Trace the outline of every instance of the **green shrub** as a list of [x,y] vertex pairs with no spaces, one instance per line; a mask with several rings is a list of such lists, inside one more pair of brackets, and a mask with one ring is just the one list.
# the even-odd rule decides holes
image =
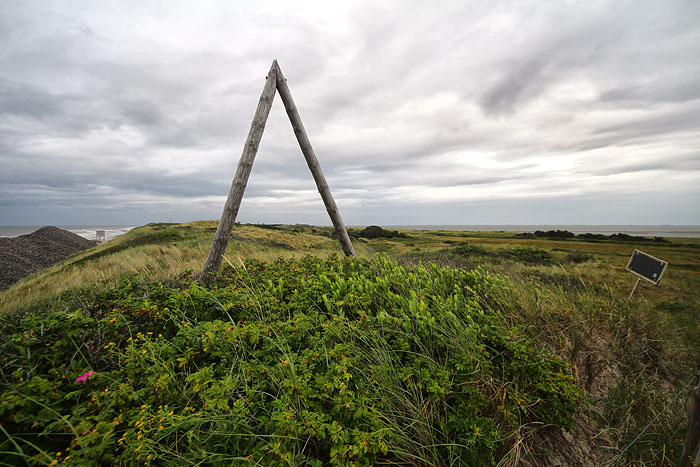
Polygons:
[[[583,395],[565,365],[518,329],[508,327],[500,310],[515,306],[506,300],[509,283],[478,269],[470,272],[424,264],[407,270],[384,258],[377,261],[308,258],[271,263],[249,260],[240,268],[227,267],[210,278],[207,287],[184,278],[165,283],[130,281],[108,290],[79,293],[72,303],[54,308],[47,304],[0,316],[0,351],[2,355],[0,387],[0,451],[12,462],[77,465],[152,463],[163,465],[203,464],[210,465],[373,465],[380,463],[435,465],[493,465],[506,450],[505,441],[523,425],[569,425]],[[82,383],[75,380],[89,371],[97,372]]]
[[467,242],[461,242],[453,248],[452,251],[457,254],[462,256],[481,255],[486,255],[487,251],[484,247],[477,245],[471,244]]
[[593,260],[594,259],[594,255],[590,253],[582,252],[571,252],[566,255],[567,261],[574,263],[581,263]]
[[393,238],[397,237],[402,238],[407,238],[407,234],[400,233],[396,230],[392,231],[387,230],[375,225],[373,225],[365,228],[357,234],[359,237],[366,238]]
[[554,258],[552,254],[548,251],[543,249],[530,247],[515,247],[498,250],[497,254],[502,257],[528,264],[551,264]]

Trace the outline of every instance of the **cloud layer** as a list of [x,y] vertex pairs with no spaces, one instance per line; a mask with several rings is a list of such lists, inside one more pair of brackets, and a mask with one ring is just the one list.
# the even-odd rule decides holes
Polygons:
[[[341,2],[268,2],[255,6],[240,2],[24,2],[0,1],[0,202],[0,225],[86,224],[92,223],[131,224],[219,218],[271,59],[278,58],[346,224],[700,224],[700,27],[700,3],[694,1],[574,2]],[[330,224],[278,97],[273,107],[241,209],[239,221]]]

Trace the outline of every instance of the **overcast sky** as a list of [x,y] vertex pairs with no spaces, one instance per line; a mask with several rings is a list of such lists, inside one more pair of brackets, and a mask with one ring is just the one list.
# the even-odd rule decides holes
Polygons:
[[[153,221],[186,221],[219,218],[271,61],[278,59],[343,218],[348,225],[445,224],[700,224],[700,3],[696,1],[435,1],[251,2],[101,1],[97,2],[0,0],[0,225],[142,224]],[[237,219],[243,222],[331,224],[277,95]]]

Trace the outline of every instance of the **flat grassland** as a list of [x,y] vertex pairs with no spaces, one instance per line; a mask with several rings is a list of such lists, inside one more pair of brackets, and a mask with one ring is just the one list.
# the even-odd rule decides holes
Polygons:
[[[613,459],[698,371],[700,363],[700,239],[670,238],[663,242],[518,237],[510,232],[402,231],[390,237],[362,238],[360,229],[350,231],[360,260],[346,262],[330,228],[301,225],[235,225],[220,275],[198,278],[217,222],[194,222],[186,224],[149,224],[20,281],[0,296],[0,346],[5,360],[0,366],[0,447],[17,463],[128,463],[134,461],[167,465],[249,463],[263,465],[401,465],[517,465],[520,460],[548,465],[599,465]],[[626,453],[619,465],[676,465],[684,441],[690,400],[689,392],[673,404]],[[671,263],[658,287],[643,281],[627,307],[625,303],[637,278],[623,268],[635,247]],[[74,380],[90,370],[97,373],[80,384]]]

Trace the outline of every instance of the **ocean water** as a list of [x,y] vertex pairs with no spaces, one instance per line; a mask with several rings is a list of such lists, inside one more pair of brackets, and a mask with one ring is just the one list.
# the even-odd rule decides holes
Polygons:
[[[105,240],[110,240],[119,236],[127,232],[135,226],[56,226],[62,229],[69,231],[89,240],[96,240],[96,236],[97,230],[105,230]],[[40,226],[12,226],[6,227],[0,226],[0,237],[14,237],[31,233],[42,227]]]
[[474,231],[491,232],[495,231],[510,232],[527,232],[555,230],[566,230],[575,234],[588,233],[608,235],[619,233],[623,233],[631,235],[654,237],[673,237],[700,238],[700,226],[695,225],[571,225],[397,225],[393,226],[381,226],[388,229],[436,230],[459,231]]

